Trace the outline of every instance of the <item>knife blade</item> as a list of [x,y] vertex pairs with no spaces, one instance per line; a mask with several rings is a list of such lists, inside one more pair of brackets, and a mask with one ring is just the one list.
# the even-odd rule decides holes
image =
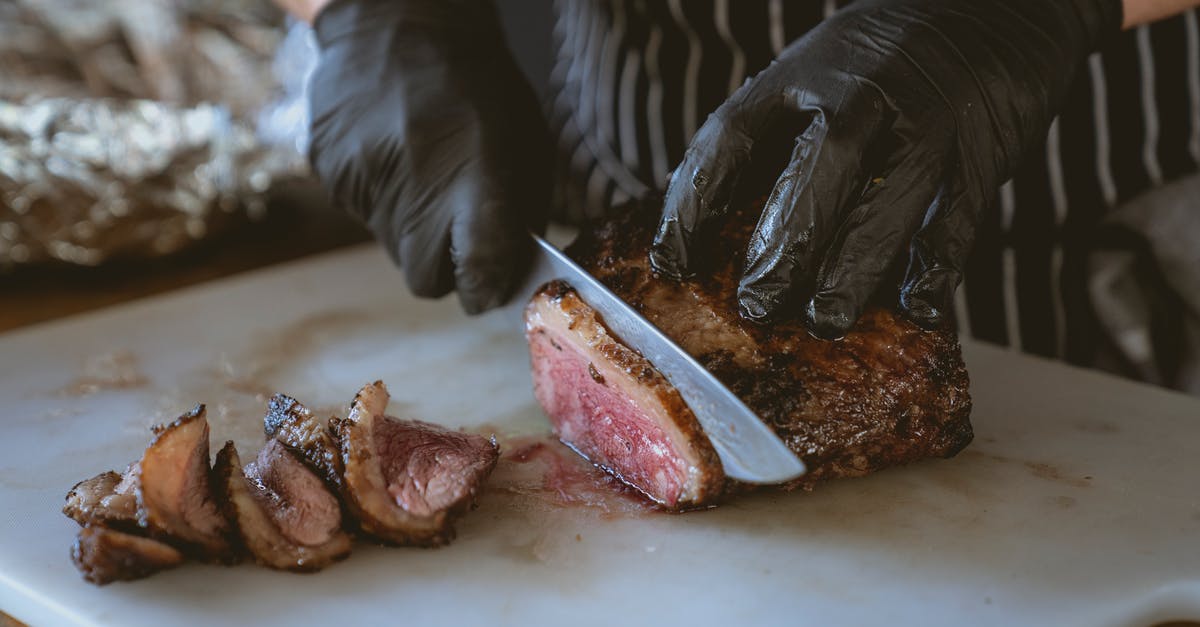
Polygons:
[[514,295],[523,305],[539,287],[552,280],[563,280],[572,286],[584,301],[596,311],[609,331],[625,345],[641,354],[675,387],[694,414],[716,450],[728,477],[750,483],[769,484],[785,482],[806,473],[805,465],[754,412],[704,367],[636,310],[545,239],[533,234],[535,254],[527,280]]

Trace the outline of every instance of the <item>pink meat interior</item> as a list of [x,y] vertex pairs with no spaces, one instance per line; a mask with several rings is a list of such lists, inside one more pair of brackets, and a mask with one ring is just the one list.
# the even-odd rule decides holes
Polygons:
[[688,463],[661,424],[665,418],[654,413],[662,404],[652,396],[648,398],[643,386],[628,380],[630,375],[593,360],[552,328],[542,327],[529,334],[536,397],[549,415],[557,435],[594,463],[604,467],[657,501],[673,507],[681,497],[687,478]]
[[340,528],[341,520],[340,506],[335,498],[326,488],[322,480],[289,453],[278,441],[272,439],[267,441],[256,460],[246,465],[245,473],[250,483],[255,500],[267,513],[281,533],[291,541],[301,545],[314,546],[327,542]]
[[426,423],[399,420],[380,416],[375,423],[374,430],[376,450],[388,491],[402,509],[415,516],[430,516],[453,506],[469,496],[495,462],[497,451],[490,441],[480,436],[451,431]]

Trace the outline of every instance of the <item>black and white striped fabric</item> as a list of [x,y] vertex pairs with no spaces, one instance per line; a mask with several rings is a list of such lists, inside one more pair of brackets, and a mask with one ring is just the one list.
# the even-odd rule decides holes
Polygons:
[[[1196,172],[1200,163],[1200,32],[1196,11],[1125,33],[1090,60],[1073,87],[1067,105],[1050,130],[1044,148],[1031,153],[1014,179],[1005,185],[979,233],[957,302],[959,328],[966,334],[1028,352],[1090,365],[1100,340],[1086,291],[1086,253],[1094,230],[1107,211],[1151,187]],[[766,66],[786,45],[850,0],[558,0],[555,33],[557,57],[552,76],[551,124],[559,139],[559,204],[574,219],[597,215],[606,207],[663,188],[696,129],[744,80]]]

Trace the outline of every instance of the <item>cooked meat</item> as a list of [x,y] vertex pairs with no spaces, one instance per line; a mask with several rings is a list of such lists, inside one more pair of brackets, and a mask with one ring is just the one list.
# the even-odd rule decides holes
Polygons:
[[397,419],[384,415],[389,398],[386,388],[378,381],[362,388],[356,396],[347,418],[333,421],[331,428],[337,442],[343,468],[343,499],[365,532],[385,542],[407,545],[436,546],[448,542],[454,536],[453,519],[473,506],[477,490],[496,464],[499,452],[495,443],[477,435],[451,431],[429,423]]
[[[807,464],[810,472],[788,486],[807,488],[827,478],[854,476],[932,456],[950,457],[971,441],[969,382],[953,330],[923,331],[883,305],[867,311],[845,339],[832,342],[813,339],[798,319],[762,326],[745,321],[737,313],[736,286],[757,212],[750,208],[733,212],[711,240],[711,257],[695,278],[680,283],[656,277],[648,265],[648,250],[658,213],[651,207],[631,207],[607,223],[585,231],[567,252],[688,351],[744,400]],[[580,453],[669,508],[687,508],[711,503],[721,494],[707,478],[722,472],[716,458],[696,444],[698,427],[693,414],[668,391],[649,363],[619,345],[594,325],[595,316],[568,287],[554,283],[543,288],[525,312],[537,396],[560,437]]]
[[199,405],[170,424],[155,429],[156,435],[137,465],[136,474],[138,484],[137,493],[139,522],[156,536],[177,545],[198,558],[219,561],[230,561],[235,557],[230,543],[228,524],[219,511],[209,487],[209,429],[204,406]]
[[341,469],[337,446],[329,432],[328,427],[315,417],[309,409],[294,399],[282,394],[276,394],[268,401],[268,410],[264,418],[264,429],[267,437],[278,441],[302,459],[315,472],[337,490],[341,490]]
[[233,442],[227,442],[217,455],[213,473],[218,500],[232,522],[243,545],[260,564],[274,569],[313,572],[348,556],[351,549],[351,539],[342,529],[341,508],[322,480],[277,441],[268,440],[256,459],[243,468]]
[[311,573],[348,556],[352,547],[350,526],[387,543],[420,546],[438,546],[454,538],[453,521],[472,506],[480,486],[498,462],[496,441],[418,421],[401,420],[384,415],[389,397],[381,381],[360,389],[347,418],[332,420],[328,429],[296,400],[278,393],[270,399],[264,423],[267,441],[254,460],[244,466],[232,441],[219,450],[214,468],[209,467],[209,427],[202,404],[168,425],[154,428],[155,437],[141,458],[122,475],[109,471],[74,485],[62,511],[83,526],[71,554],[86,579],[98,584],[143,577],[182,562],[186,556],[212,561],[233,562],[245,548],[264,567]]
[[87,581],[100,585],[118,581],[140,579],[159,571],[177,566],[185,560],[183,554],[169,545],[149,538],[141,537],[102,527],[88,525],[81,529],[71,550],[72,559]]
[[82,526],[95,525],[132,531],[138,528],[136,493],[137,481],[132,464],[123,475],[112,471],[107,471],[92,478],[80,482],[73,486],[67,495],[63,513],[74,520]]
[[535,397],[555,421],[555,429],[560,438],[592,461],[666,507],[677,508],[702,503],[714,497],[723,488],[724,476],[716,453],[678,392],[646,360],[611,336],[594,313],[565,283],[556,282],[543,289],[530,304],[525,317],[532,360]]

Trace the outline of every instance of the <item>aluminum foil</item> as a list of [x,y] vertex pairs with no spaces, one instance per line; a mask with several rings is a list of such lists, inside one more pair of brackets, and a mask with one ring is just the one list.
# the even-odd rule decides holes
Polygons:
[[253,218],[263,214],[262,196],[279,176],[292,176],[303,165],[298,154],[262,146],[247,125],[233,122],[225,108],[212,105],[178,107],[154,101],[77,100],[60,98],[19,105],[0,102],[0,259],[13,265],[48,260],[93,265],[113,256],[154,256],[173,252],[234,221],[235,213],[246,212]]
[[283,36],[282,17],[265,2],[237,2],[162,0],[114,0],[102,3],[79,0],[0,0],[0,268],[48,262],[94,265],[114,257],[152,257],[174,252],[230,225],[263,215],[265,192],[280,181],[308,174],[303,157],[290,145],[269,145],[255,136],[253,120],[277,94],[280,85],[271,70],[273,52]]

